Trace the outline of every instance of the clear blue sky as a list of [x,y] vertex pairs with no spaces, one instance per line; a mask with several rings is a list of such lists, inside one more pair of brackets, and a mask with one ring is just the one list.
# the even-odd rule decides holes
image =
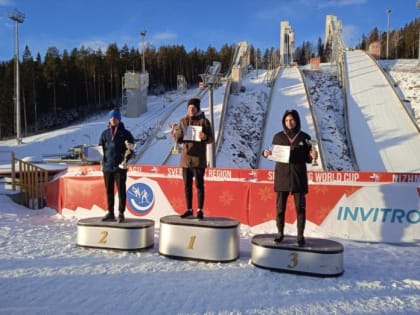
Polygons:
[[17,9],[25,14],[25,22],[19,25],[19,37],[20,57],[24,47],[28,45],[34,58],[39,51],[43,58],[48,47],[55,46],[61,54],[66,48],[69,52],[74,48],[79,48],[83,45],[95,49],[101,47],[104,52],[109,44],[116,43],[120,49],[125,43],[130,47],[141,48],[140,30],[147,29],[146,41],[156,47],[163,45],[184,45],[187,51],[197,48],[205,50],[210,45],[218,49],[225,44],[232,44],[242,41],[247,41],[255,47],[263,50],[273,47],[279,47],[279,30],[281,21],[288,21],[295,31],[296,46],[300,46],[305,40],[315,44],[320,36],[324,42],[325,18],[328,14],[336,15],[343,24],[343,32],[345,43],[350,47],[360,42],[362,33],[366,35],[376,26],[383,33],[387,28],[387,8],[391,9],[390,20],[390,29],[399,28],[419,17],[420,11],[416,6],[416,0],[222,0],[199,1],[181,0],[57,0],[0,0],[0,61],[12,60],[14,52],[14,22],[8,18],[8,13]]

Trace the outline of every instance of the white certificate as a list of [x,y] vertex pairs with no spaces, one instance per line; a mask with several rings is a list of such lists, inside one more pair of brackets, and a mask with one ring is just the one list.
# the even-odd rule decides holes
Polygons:
[[268,159],[278,162],[289,163],[290,153],[290,146],[280,145],[273,145],[272,152],[272,153],[269,157],[268,155]]
[[188,125],[184,131],[184,135],[183,140],[186,141],[201,141],[200,136],[199,136],[202,131],[202,126],[192,126]]

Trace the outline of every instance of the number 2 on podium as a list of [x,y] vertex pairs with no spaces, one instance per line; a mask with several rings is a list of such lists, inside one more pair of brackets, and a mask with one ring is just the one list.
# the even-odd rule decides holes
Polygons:
[[99,234],[101,234],[101,237],[98,243],[101,244],[105,244],[107,241],[108,232],[107,231],[103,231]]
[[196,236],[194,235],[190,237],[189,242],[187,248],[187,249],[191,249],[191,250],[193,249],[196,238]]

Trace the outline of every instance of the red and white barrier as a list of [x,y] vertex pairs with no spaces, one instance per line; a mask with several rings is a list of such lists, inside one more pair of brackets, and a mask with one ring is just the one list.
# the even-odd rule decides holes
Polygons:
[[[310,171],[308,174],[310,182],[307,198],[307,223],[305,235],[312,236],[333,237],[364,241],[401,243],[418,241],[420,237],[420,174],[416,173],[346,172],[336,172]],[[206,173],[206,190],[204,211],[206,216],[228,217],[240,221],[242,225],[248,225],[254,233],[275,233],[275,193],[273,189],[274,171],[268,170],[207,168]],[[158,223],[161,217],[185,211],[182,175],[182,169],[178,167],[143,165],[131,165],[128,172],[127,189],[126,217],[153,219]],[[70,167],[65,173],[51,181],[47,188],[47,205],[64,215],[82,218],[103,215],[106,208],[106,199],[101,166]],[[286,217],[286,233],[295,234],[295,214],[293,198],[289,199]]]

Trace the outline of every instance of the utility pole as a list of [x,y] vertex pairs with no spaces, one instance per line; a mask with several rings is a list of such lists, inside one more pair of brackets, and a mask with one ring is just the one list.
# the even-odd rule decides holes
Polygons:
[[390,21],[390,17],[391,9],[387,9],[386,14],[387,12],[387,29],[386,46],[386,59],[390,58],[389,57],[389,35]]
[[19,63],[19,53],[18,30],[18,24],[23,23],[25,16],[22,12],[16,10],[8,14],[8,16],[11,20],[15,21],[15,57],[14,55],[15,63],[15,100],[16,122],[16,135],[17,143],[20,144],[22,143],[21,130],[20,104],[20,86]]

